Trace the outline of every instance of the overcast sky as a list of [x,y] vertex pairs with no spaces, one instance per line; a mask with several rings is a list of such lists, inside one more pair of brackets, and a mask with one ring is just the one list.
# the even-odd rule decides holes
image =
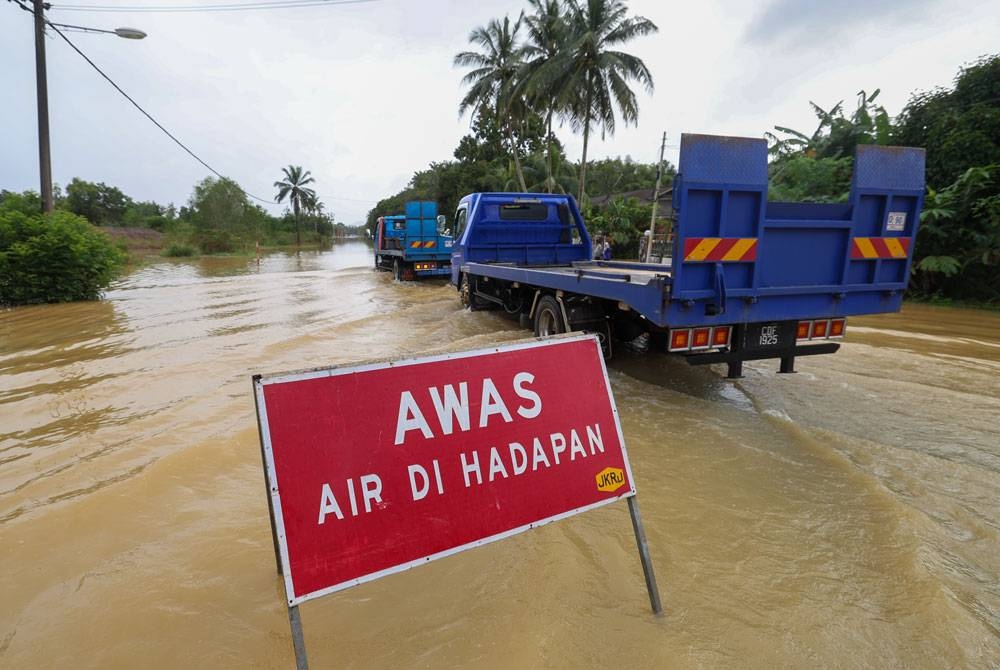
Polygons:
[[[73,34],[68,36],[144,107],[211,165],[257,195],[271,199],[282,165],[299,164],[312,171],[318,191],[340,222],[358,224],[377,200],[402,189],[414,171],[448,158],[470,124],[457,116],[461,72],[451,66],[453,54],[466,48],[470,29],[504,13],[517,14],[525,3],[512,0],[384,0],[335,6],[233,13],[88,13],[58,9],[59,4],[136,6],[210,4],[216,0],[52,0],[51,21],[105,28],[137,27],[150,35],[140,42],[105,35]],[[880,102],[895,116],[914,90],[950,85],[960,65],[1000,49],[1000,0],[909,0],[774,1],[768,2],[631,0],[630,8],[658,24],[660,34],[636,40],[627,49],[645,60],[657,85],[653,96],[640,95],[640,125],[591,144],[591,157],[626,156],[653,163],[663,130],[669,134],[668,158],[675,163],[680,132],[760,136],[776,124],[812,132],[816,124],[808,100],[827,108],[841,100],[852,110],[858,90],[881,88]],[[114,184],[134,198],[183,204],[207,171],[162,134],[57,37],[47,40],[53,179],[63,186],[75,177]],[[19,190],[39,188],[32,18],[10,2],[0,2],[0,188]],[[558,134],[577,160],[582,142],[565,127]]]

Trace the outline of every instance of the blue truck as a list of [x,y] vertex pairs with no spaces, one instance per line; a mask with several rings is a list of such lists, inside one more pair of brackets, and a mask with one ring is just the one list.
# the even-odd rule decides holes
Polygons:
[[639,349],[654,347],[683,357],[692,365],[725,363],[730,378],[741,377],[744,360],[780,359],[780,372],[793,372],[796,357],[836,352],[849,316],[898,311],[907,285],[924,193],[924,153],[923,149],[860,145],[857,149],[849,198],[844,204],[768,202],[767,144],[761,139],[683,134],[672,202],[676,212],[674,257],[664,264],[592,260],[591,239],[572,196],[529,193],[477,193],[464,197],[457,207],[450,282],[457,288],[462,304],[472,309],[501,309],[516,316],[539,337],[578,329],[598,334],[606,356],[611,356],[614,342],[627,342]]
[[375,269],[392,271],[396,281],[411,280],[417,277],[436,276],[449,276],[453,238],[443,230],[444,217],[439,217],[437,204],[433,202],[412,201],[405,204],[405,215],[385,216],[378,218],[375,234]]

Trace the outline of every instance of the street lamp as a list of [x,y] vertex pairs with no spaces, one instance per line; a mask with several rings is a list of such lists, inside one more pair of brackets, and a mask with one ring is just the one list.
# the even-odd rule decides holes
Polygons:
[[[44,28],[47,22],[44,16],[44,10],[49,6],[42,0],[33,0],[35,37],[36,75],[36,84],[38,108],[40,185],[43,213],[52,212],[54,205],[51,172],[50,145],[47,91],[46,59],[45,55]],[[147,33],[137,29],[124,27],[113,30],[104,30],[71,25],[49,23],[54,27],[61,27],[88,32],[113,34],[126,39],[144,39]]]
[[137,40],[144,39],[147,35],[144,31],[132,28],[122,27],[114,30],[113,32],[120,37],[127,39],[133,39]]
[[132,39],[137,40],[144,39],[147,35],[145,32],[134,28],[123,27],[112,30],[100,29],[69,24],[56,23],[48,21],[48,25],[57,28],[66,28],[77,32],[96,33],[113,34],[126,39]]

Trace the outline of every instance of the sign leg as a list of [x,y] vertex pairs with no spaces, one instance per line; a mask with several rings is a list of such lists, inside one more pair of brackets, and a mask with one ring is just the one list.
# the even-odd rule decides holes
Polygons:
[[662,614],[663,610],[650,556],[646,537],[639,510],[636,496],[630,496],[628,500],[628,506],[642,566],[652,610],[657,615]]
[[296,664],[296,670],[308,670],[308,664],[300,615],[298,606],[289,607],[289,618]]
[[253,378],[253,393],[255,404],[261,452],[261,461],[264,473],[266,498],[268,503],[270,524],[277,571],[279,575],[283,574],[274,513],[274,509],[270,489],[271,485],[267,471],[267,462],[264,447],[264,441],[263,432],[260,420],[260,410],[257,389],[257,383],[261,376],[256,374]]

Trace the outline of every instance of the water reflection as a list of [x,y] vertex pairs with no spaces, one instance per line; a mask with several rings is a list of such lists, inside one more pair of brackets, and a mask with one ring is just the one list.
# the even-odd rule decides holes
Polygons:
[[333,240],[330,249],[305,249],[298,251],[286,251],[266,252],[258,259],[252,256],[216,256],[184,261],[168,261],[168,264],[185,266],[196,272],[197,276],[209,278],[218,277],[229,277],[249,274],[270,273],[292,273],[337,270],[352,268],[365,268],[373,266],[371,246],[369,241],[358,239]]
[[[128,321],[121,309],[111,301],[93,301],[58,305],[27,306],[5,311],[0,322],[0,374],[22,374],[71,364],[120,355],[130,343]],[[15,388],[6,384],[0,390],[0,403],[6,393]],[[8,384],[13,379],[6,376]]]

